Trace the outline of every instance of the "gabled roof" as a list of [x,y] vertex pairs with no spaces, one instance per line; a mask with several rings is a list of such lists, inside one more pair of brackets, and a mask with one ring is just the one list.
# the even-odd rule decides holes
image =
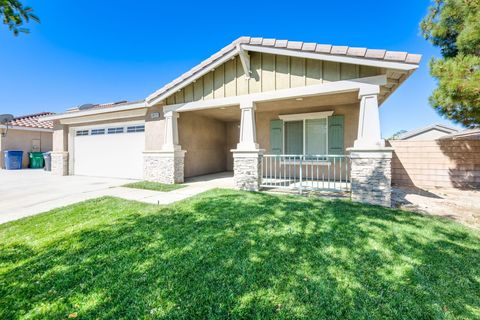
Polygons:
[[39,121],[39,118],[46,116],[53,115],[55,114],[51,112],[41,112],[35,114],[27,115],[16,117],[11,121],[8,124],[9,126],[16,127],[34,128],[41,129],[53,129],[53,123],[50,121]]
[[231,58],[240,52],[240,46],[248,46],[248,48],[259,47],[288,50],[292,53],[311,53],[325,56],[338,57],[344,57],[356,59],[363,59],[366,66],[367,64],[380,61],[411,65],[416,67],[420,62],[422,55],[396,51],[390,51],[379,49],[371,49],[358,47],[338,46],[327,44],[320,44],[308,42],[281,40],[257,37],[240,37],[219,51],[188,71],[145,98],[147,103],[151,103],[153,99],[164,98],[166,94],[173,90],[179,90],[194,80],[201,76],[207,71],[213,68],[216,63],[226,57]]
[[445,139],[480,139],[480,129],[476,128],[478,129],[469,129],[449,134],[440,138],[440,139],[444,140]]
[[427,132],[431,130],[436,130],[444,132],[447,134],[450,134],[458,132],[458,129],[444,125],[440,124],[432,124],[430,125],[406,132],[402,134],[397,137],[397,140],[403,140]]

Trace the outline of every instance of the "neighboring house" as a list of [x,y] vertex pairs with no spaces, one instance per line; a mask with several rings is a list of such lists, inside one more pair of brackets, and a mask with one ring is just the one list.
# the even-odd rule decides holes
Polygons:
[[445,125],[437,124],[433,124],[423,127],[409,131],[399,135],[396,138],[396,140],[435,140],[444,136],[451,134],[457,133],[459,131],[456,129]]
[[480,140],[480,129],[467,129],[458,132],[443,136],[439,139],[450,139],[454,140],[458,139],[467,140]]
[[[35,114],[16,117],[7,124],[8,130],[5,136],[0,137],[0,149],[1,153],[0,162],[0,167],[4,169],[4,158],[3,151],[8,150],[19,150],[23,151],[23,158],[22,165],[25,169],[29,163],[28,152],[34,151],[43,152],[52,151],[53,122],[49,121],[40,122],[38,118],[55,114],[48,112],[43,112]],[[4,131],[7,129],[5,125],[0,125],[1,129]]]
[[[234,171],[235,182],[240,189],[258,190],[266,173],[262,163],[269,154],[278,156],[280,169],[300,159],[305,155],[326,155],[307,160],[310,167],[319,170],[333,169],[333,156],[340,158],[350,154],[352,166],[339,171],[351,176],[352,197],[362,201],[390,205],[390,167],[391,149],[385,147],[380,134],[379,106],[417,69],[422,56],[401,52],[260,38],[241,37],[201,63],[139,102],[89,106],[48,117],[54,124],[54,138],[52,160],[52,171],[57,174],[74,174],[144,179],[169,183],[183,182],[184,178],[224,171]],[[287,159],[287,155],[296,155]]]

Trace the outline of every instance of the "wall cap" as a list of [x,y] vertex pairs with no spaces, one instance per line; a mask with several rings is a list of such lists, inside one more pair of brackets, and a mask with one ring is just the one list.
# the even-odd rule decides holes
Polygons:
[[184,157],[186,152],[188,151],[184,150],[168,151],[163,150],[150,150],[142,152],[144,153],[142,154],[150,156],[167,157]]
[[352,159],[369,158],[380,158],[391,159],[394,148],[388,147],[381,147],[376,148],[347,148],[347,152],[351,153],[350,154],[350,158]]

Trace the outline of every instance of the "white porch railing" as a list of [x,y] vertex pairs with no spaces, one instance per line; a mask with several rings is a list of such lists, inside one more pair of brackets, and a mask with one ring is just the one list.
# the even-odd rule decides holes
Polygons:
[[265,188],[282,189],[288,189],[300,192],[307,191],[319,191],[350,192],[350,160],[348,156],[340,155],[263,155],[261,171],[262,175],[261,187]]

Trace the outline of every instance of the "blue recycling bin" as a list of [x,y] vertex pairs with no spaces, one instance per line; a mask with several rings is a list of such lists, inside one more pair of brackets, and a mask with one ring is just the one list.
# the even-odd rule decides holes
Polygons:
[[15,170],[22,169],[22,165],[23,151],[7,150],[8,151],[4,151],[4,157],[5,169],[10,170]]

